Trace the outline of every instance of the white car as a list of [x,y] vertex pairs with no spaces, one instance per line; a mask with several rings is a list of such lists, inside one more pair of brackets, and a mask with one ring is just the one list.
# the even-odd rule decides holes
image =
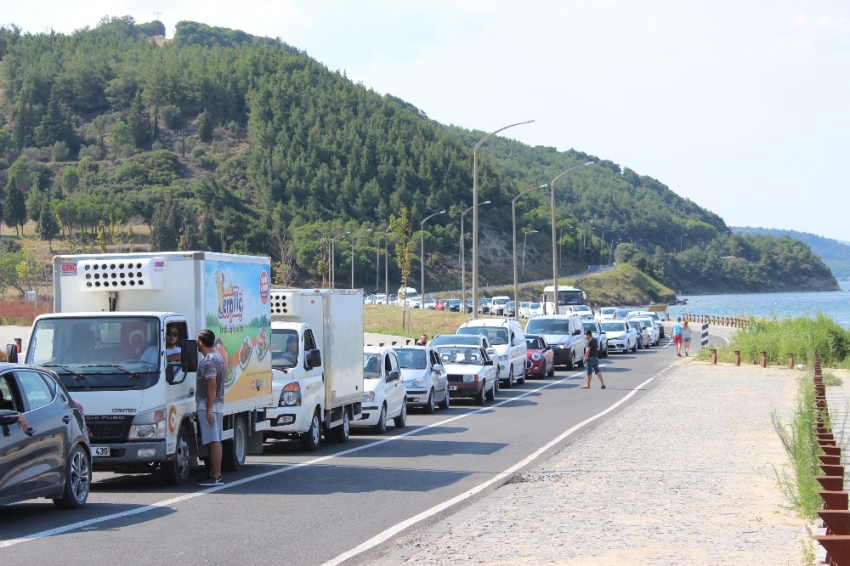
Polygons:
[[531,302],[528,309],[529,313],[528,318],[530,319],[538,316],[542,316],[544,314],[543,307],[542,303],[536,302]]
[[597,310],[596,315],[597,320],[602,321],[611,320],[615,319],[615,316],[618,309],[615,307],[605,307]]
[[584,320],[594,320],[594,314],[591,308],[585,305],[574,305],[568,308],[570,312],[578,315]]
[[648,330],[650,337],[649,344],[652,346],[658,346],[660,342],[660,332],[658,326],[653,318],[646,316],[636,316],[629,320],[636,320],[640,322],[642,326]]
[[658,312],[645,311],[641,311],[634,316],[641,317],[647,317],[652,319],[654,323],[658,330],[659,338],[664,338],[665,334],[663,321]]
[[457,334],[483,335],[488,338],[498,357],[497,376],[509,389],[516,382],[525,383],[525,368],[527,357],[527,350],[524,332],[519,322],[513,319],[473,319],[461,325],[457,330]]
[[506,296],[497,296],[492,298],[492,302],[490,306],[490,310],[489,314],[493,316],[504,316],[505,309],[510,301],[510,297]]
[[626,322],[635,330],[638,340],[638,349],[648,349],[651,345],[651,336],[646,323],[630,317]]
[[448,386],[451,397],[473,398],[476,405],[483,405],[485,400],[494,400],[499,387],[499,381],[496,375],[494,361],[490,359],[486,352],[483,348],[464,346],[445,345],[436,347],[440,360],[448,375]]
[[637,333],[625,321],[613,320],[602,322],[602,327],[608,338],[608,350],[615,352],[623,352],[636,351],[638,347],[638,342]]
[[529,307],[531,303],[527,301],[523,301],[525,302],[521,302],[518,311],[518,318],[525,319],[529,318]]
[[379,293],[375,295],[374,302],[373,304],[380,305],[386,305],[387,303],[387,299],[386,294],[382,293]]
[[410,346],[396,349],[402,376],[406,390],[406,402],[409,408],[421,408],[428,414],[433,413],[437,404],[443,409],[449,409],[450,403],[447,376],[439,355],[433,348],[421,346]]
[[397,356],[393,348],[383,347],[365,347],[364,352],[364,400],[362,404],[362,410],[361,419],[351,422],[351,427],[372,427],[375,433],[382,433],[386,431],[387,419],[394,419],[395,426],[400,428],[406,425],[407,412],[405,383],[401,378],[401,370]]

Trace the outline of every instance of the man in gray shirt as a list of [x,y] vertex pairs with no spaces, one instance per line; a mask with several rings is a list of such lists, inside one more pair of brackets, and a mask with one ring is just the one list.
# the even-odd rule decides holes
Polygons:
[[210,475],[197,484],[207,487],[223,485],[221,474],[222,446],[221,445],[224,397],[225,363],[221,356],[215,349],[215,335],[211,330],[205,329],[199,332],[197,336],[198,349],[203,356],[196,374],[196,391],[197,417],[201,434],[201,441],[203,445],[207,446],[210,471]]

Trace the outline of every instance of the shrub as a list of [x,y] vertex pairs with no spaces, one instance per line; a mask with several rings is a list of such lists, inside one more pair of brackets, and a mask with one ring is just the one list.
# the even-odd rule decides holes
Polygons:
[[87,146],[82,146],[79,151],[79,158],[82,159],[88,157],[95,160],[99,160],[103,158],[103,152],[102,148],[98,145],[91,145]]
[[135,148],[135,138],[132,130],[127,124],[122,121],[118,121],[110,130],[109,137],[109,144],[111,149],[120,155],[122,154],[122,147],[129,145]]
[[154,141],[151,147],[152,152],[153,151],[158,151],[163,149],[164,148],[163,144],[158,141]]
[[33,160],[43,162],[47,162],[51,160],[51,153],[50,148],[38,148],[32,147],[30,148],[25,148],[22,153],[23,156]]
[[193,158],[193,164],[203,169],[210,170],[215,170],[218,165],[218,160],[215,156],[202,154]]
[[61,185],[64,190],[68,192],[73,192],[79,184],[80,179],[76,168],[72,166],[67,166],[62,173]]
[[210,142],[212,139],[214,126],[211,114],[205,110],[205,111],[198,115],[197,126],[198,124],[198,134],[201,141],[206,142]]
[[205,148],[202,146],[198,145],[193,148],[191,153],[194,159],[195,158],[202,156],[206,154]]
[[66,161],[70,152],[65,142],[61,141],[54,143],[52,147],[47,148],[50,152],[52,161],[57,162],[62,161]]
[[176,131],[182,128],[185,122],[184,119],[183,114],[180,108],[174,105],[167,105],[160,108],[159,113],[160,117],[169,129]]

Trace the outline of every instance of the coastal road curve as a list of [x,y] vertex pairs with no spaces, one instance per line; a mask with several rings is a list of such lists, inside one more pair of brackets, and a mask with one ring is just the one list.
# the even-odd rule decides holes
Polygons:
[[414,529],[456,511],[504,483],[514,473],[531,467],[560,450],[587,429],[613,416],[653,388],[677,358],[665,339],[659,347],[630,354],[614,354],[601,361],[608,389],[601,390],[596,379],[592,390],[580,390],[584,372],[557,372],[555,377],[500,390],[495,401],[478,408],[468,401],[454,401],[451,409],[430,414],[411,413],[403,430],[391,426],[383,436],[356,431],[347,444],[325,444],[315,453],[300,452],[297,442],[278,441],[267,444],[263,455],[251,456],[244,471],[226,474],[224,488],[204,489],[191,484],[180,487],[164,487],[158,475],[120,475],[96,472],[88,504],[82,510],[59,512],[49,501],[37,500],[4,507],[0,516],[0,564],[56,564],[60,557],[71,556],[100,563],[129,565],[167,562],[185,564],[320,564],[334,562],[359,563],[394,534],[390,529],[421,514],[421,519],[408,527]]

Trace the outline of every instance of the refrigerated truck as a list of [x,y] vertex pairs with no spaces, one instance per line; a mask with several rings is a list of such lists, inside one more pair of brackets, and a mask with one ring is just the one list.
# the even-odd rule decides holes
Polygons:
[[[196,371],[199,357],[195,338],[201,329],[208,328],[216,334],[215,348],[225,360],[225,395],[223,429],[223,464],[226,469],[241,469],[247,454],[262,452],[262,431],[269,425],[265,412],[273,405],[270,344],[270,277],[269,258],[205,252],[168,252],[58,256],[54,258],[54,313],[40,316],[34,321],[25,362],[52,368],[84,408],[95,470],[132,473],[162,470],[167,483],[180,484],[188,480],[191,467],[207,453],[200,441],[195,413]],[[169,362],[165,347],[167,325],[177,329],[180,359]]]
[[345,442],[349,437],[351,421],[360,419],[364,396],[364,319],[362,290],[338,290],[276,289],[271,292],[273,390],[276,407],[267,411],[271,425],[264,435],[268,438],[298,438],[304,450],[316,450],[320,445],[322,434],[330,441]]

